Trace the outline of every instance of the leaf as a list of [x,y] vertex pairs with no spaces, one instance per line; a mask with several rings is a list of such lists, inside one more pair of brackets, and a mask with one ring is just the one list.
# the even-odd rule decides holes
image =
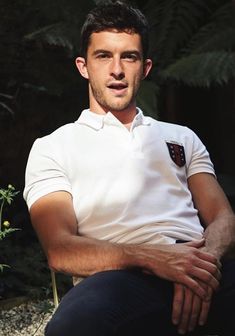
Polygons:
[[159,66],[162,68],[172,63],[179,53],[181,49],[185,46],[198,29],[199,29],[206,19],[216,7],[216,0],[209,0],[206,2],[203,0],[190,0],[192,1],[184,0],[180,1],[176,0],[163,0],[157,1],[151,0],[146,3],[145,11],[150,22],[151,30],[151,40],[153,40],[151,53],[155,62]]
[[209,87],[211,84],[222,85],[228,82],[230,79],[235,78],[235,53],[223,51],[219,51],[217,52],[211,52],[199,54],[194,54],[187,57],[182,58],[162,71],[160,75],[162,77],[166,80],[172,80],[176,81],[181,82],[187,85],[194,86]]
[[199,27],[194,35],[192,35],[185,48],[184,53],[197,53],[206,51],[219,50],[226,48],[231,50],[233,44],[234,47],[235,29],[235,18],[234,7],[231,1],[224,5],[220,6],[201,27]]
[[3,272],[4,268],[10,268],[10,266],[5,264],[0,264],[0,272]]
[[0,105],[1,107],[12,115],[14,115],[14,111],[6,104],[2,102],[0,102]]
[[8,99],[13,99],[14,97],[14,96],[1,93],[0,92],[0,96],[5,98]]
[[13,232],[20,230],[19,228],[7,228],[9,229],[5,229],[1,231],[0,232],[0,240],[4,239],[6,236]]
[[50,45],[53,45],[65,48],[68,48],[69,50],[73,50],[73,46],[71,42],[68,37],[67,26],[65,23],[62,22],[50,25],[41,28],[27,35],[24,36],[25,40],[33,40],[38,41],[45,42]]

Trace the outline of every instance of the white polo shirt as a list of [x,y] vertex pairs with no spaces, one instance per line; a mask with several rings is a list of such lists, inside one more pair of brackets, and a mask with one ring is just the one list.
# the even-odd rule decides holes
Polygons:
[[186,127],[157,121],[152,118],[144,116],[138,108],[138,113],[133,121],[130,131],[109,112],[105,115],[100,115],[85,109],[76,122],[61,127],[51,134],[35,141],[29,156],[26,172],[26,181],[24,196],[29,208],[36,201],[41,197],[49,193],[62,190],[71,193],[78,224],[78,234],[119,243],[174,243],[177,239],[186,240],[200,239],[203,231],[186,181],[191,175],[202,172],[214,174],[214,169],[206,149],[195,133]]

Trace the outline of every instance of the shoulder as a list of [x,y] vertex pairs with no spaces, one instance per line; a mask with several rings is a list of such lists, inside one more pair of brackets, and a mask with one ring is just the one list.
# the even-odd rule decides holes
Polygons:
[[197,134],[190,128],[186,126],[160,121],[152,118],[148,118],[151,124],[151,136],[157,139],[161,138],[160,139],[165,142],[169,144],[174,144],[182,146],[186,152],[187,156],[190,157],[196,152],[199,153],[203,153],[206,151],[206,147]]
[[68,137],[72,135],[76,130],[78,127],[78,123],[77,125],[75,121],[74,123],[69,123],[62,126],[57,129],[50,134],[44,137],[45,138],[49,139],[60,138]]
[[33,147],[39,147],[54,146],[58,145],[65,144],[71,141],[76,133],[77,126],[76,123],[70,123],[62,126],[55,130],[51,133],[44,136],[36,139],[33,145]]
[[178,137],[183,139],[184,138],[193,137],[196,135],[193,130],[188,127],[183,125],[166,122],[157,120],[151,117],[147,117],[147,118],[151,124],[153,130],[159,133],[165,138],[171,138]]

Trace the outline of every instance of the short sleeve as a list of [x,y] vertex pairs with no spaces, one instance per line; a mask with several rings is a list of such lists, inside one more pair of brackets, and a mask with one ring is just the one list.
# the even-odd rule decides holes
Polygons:
[[64,170],[58,157],[56,149],[50,142],[49,137],[44,137],[35,141],[30,152],[26,168],[25,179],[24,198],[27,204],[28,208],[41,197],[46,195],[52,192],[59,191],[66,191],[71,193],[71,186]]
[[188,165],[187,176],[188,178],[193,175],[197,173],[203,173],[201,172],[209,173],[215,176],[215,172],[213,164],[210,158],[210,156],[205,146],[196,134],[192,131],[191,132],[191,153],[190,158],[191,158]]

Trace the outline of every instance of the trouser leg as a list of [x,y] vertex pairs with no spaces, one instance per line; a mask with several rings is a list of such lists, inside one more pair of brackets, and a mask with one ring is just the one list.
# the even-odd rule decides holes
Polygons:
[[[141,335],[168,336],[173,336],[177,335],[176,329],[171,322],[171,316],[173,293],[173,288],[172,283],[140,272],[128,271],[125,270],[121,271],[110,271],[98,273],[86,279],[69,291],[62,301],[57,311],[48,325],[47,329],[46,336],[110,336],[114,335],[119,336],[137,336]],[[220,290],[214,296],[212,303],[208,321],[205,327],[197,327],[194,333],[188,335],[208,335],[231,336],[235,336],[235,261],[224,262],[222,273],[222,277]]]
[[146,335],[173,336],[177,335],[176,330],[171,321],[172,292],[173,288],[171,283],[153,276],[136,271],[120,270],[122,271],[108,271],[98,273],[86,279],[69,291],[63,299],[48,326],[47,325],[46,336],[107,336],[117,335],[124,336],[141,336]]

